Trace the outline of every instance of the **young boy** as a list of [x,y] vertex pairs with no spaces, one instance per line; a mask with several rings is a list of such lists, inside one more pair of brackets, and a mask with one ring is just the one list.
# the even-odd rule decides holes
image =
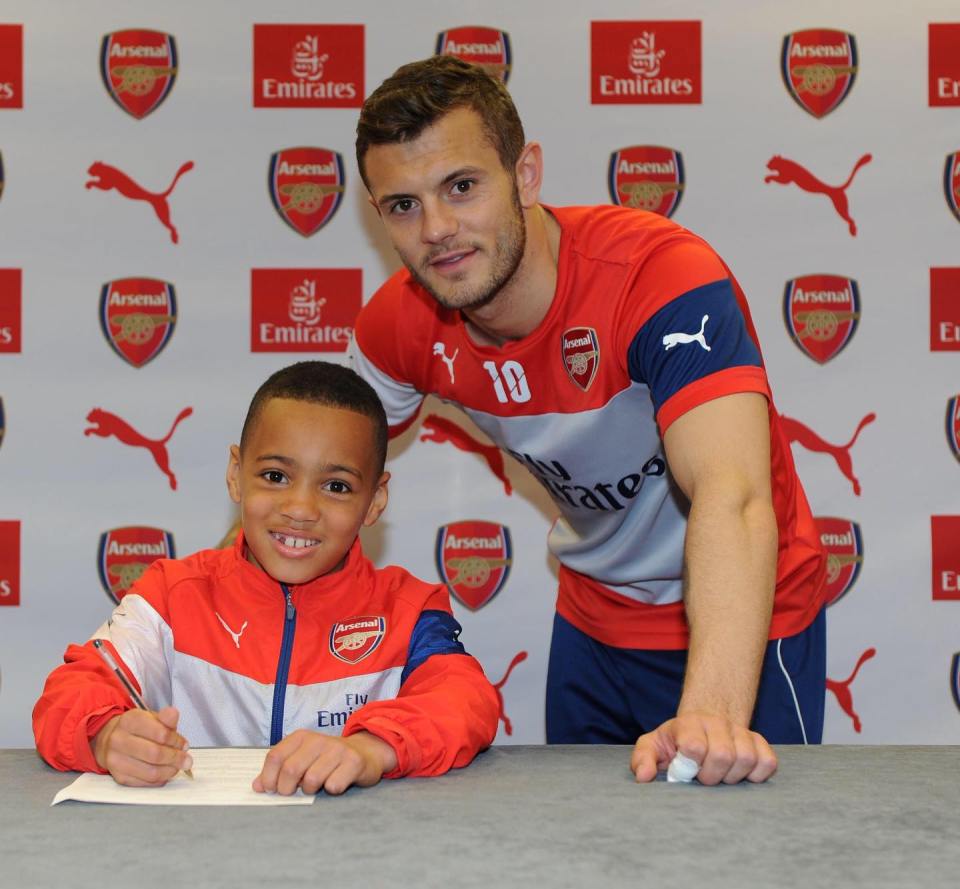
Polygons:
[[149,709],[138,711],[90,642],[66,649],[65,663],[52,672],[32,715],[38,752],[55,769],[109,772],[119,784],[159,786],[192,764],[188,746],[273,746],[252,786],[256,791],[341,793],[353,784],[369,787],[384,776],[435,775],[466,764],[495,737],[498,715],[496,692],[457,639],[461,628],[452,616],[446,589],[419,581],[397,566],[376,570],[362,552],[357,532],[375,523],[386,506],[388,474],[383,471],[388,430],[383,407],[372,389],[348,368],[321,362],[301,362],[274,373],[254,394],[238,445],[230,448],[227,489],[240,508],[242,531],[231,550],[205,550],[185,559],[155,561],[93,637],[104,641],[141,692]]

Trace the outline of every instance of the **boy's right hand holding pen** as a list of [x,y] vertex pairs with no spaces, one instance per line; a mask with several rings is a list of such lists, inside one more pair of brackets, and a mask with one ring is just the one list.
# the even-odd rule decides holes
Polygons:
[[98,765],[110,773],[118,784],[132,786],[161,786],[168,782],[181,770],[186,771],[192,767],[192,758],[188,751],[188,743],[176,730],[180,713],[175,707],[166,707],[158,711],[131,709],[107,722],[91,740],[91,747]]

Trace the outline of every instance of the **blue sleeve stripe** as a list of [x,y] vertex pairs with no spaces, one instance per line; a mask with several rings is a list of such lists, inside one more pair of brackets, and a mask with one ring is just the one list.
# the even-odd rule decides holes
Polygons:
[[671,397],[687,385],[711,374],[734,367],[762,366],[759,351],[748,333],[744,318],[728,278],[692,290],[673,299],[653,315],[635,335],[628,349],[628,369],[631,379],[649,387],[656,411]]
[[461,626],[449,613],[438,610],[425,610],[421,614],[412,632],[408,650],[407,663],[401,675],[401,687],[412,672],[431,656],[446,654],[467,654],[458,637],[462,630]]

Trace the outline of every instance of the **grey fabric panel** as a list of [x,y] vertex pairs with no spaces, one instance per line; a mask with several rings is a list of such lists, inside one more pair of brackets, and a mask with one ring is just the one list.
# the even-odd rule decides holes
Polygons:
[[699,785],[635,784],[628,770],[629,747],[493,747],[471,766],[439,778],[390,781],[337,798],[321,796],[313,806],[266,810],[101,806],[69,802],[49,809],[54,793],[75,777],[46,768],[32,751],[0,751],[0,875],[4,886],[59,887],[265,887],[335,886],[400,887],[654,887],[658,889],[809,889],[953,887],[960,872],[960,825],[955,814],[960,794],[960,747],[779,747],[780,771],[769,784],[705,787]]

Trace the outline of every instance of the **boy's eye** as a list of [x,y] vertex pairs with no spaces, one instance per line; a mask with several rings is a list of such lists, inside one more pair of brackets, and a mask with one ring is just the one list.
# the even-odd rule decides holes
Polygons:
[[345,482],[339,479],[329,480],[326,486],[329,491],[336,494],[344,494],[352,492],[350,486]]
[[283,482],[286,478],[284,473],[278,470],[268,470],[262,473],[262,477],[270,483],[279,484]]

